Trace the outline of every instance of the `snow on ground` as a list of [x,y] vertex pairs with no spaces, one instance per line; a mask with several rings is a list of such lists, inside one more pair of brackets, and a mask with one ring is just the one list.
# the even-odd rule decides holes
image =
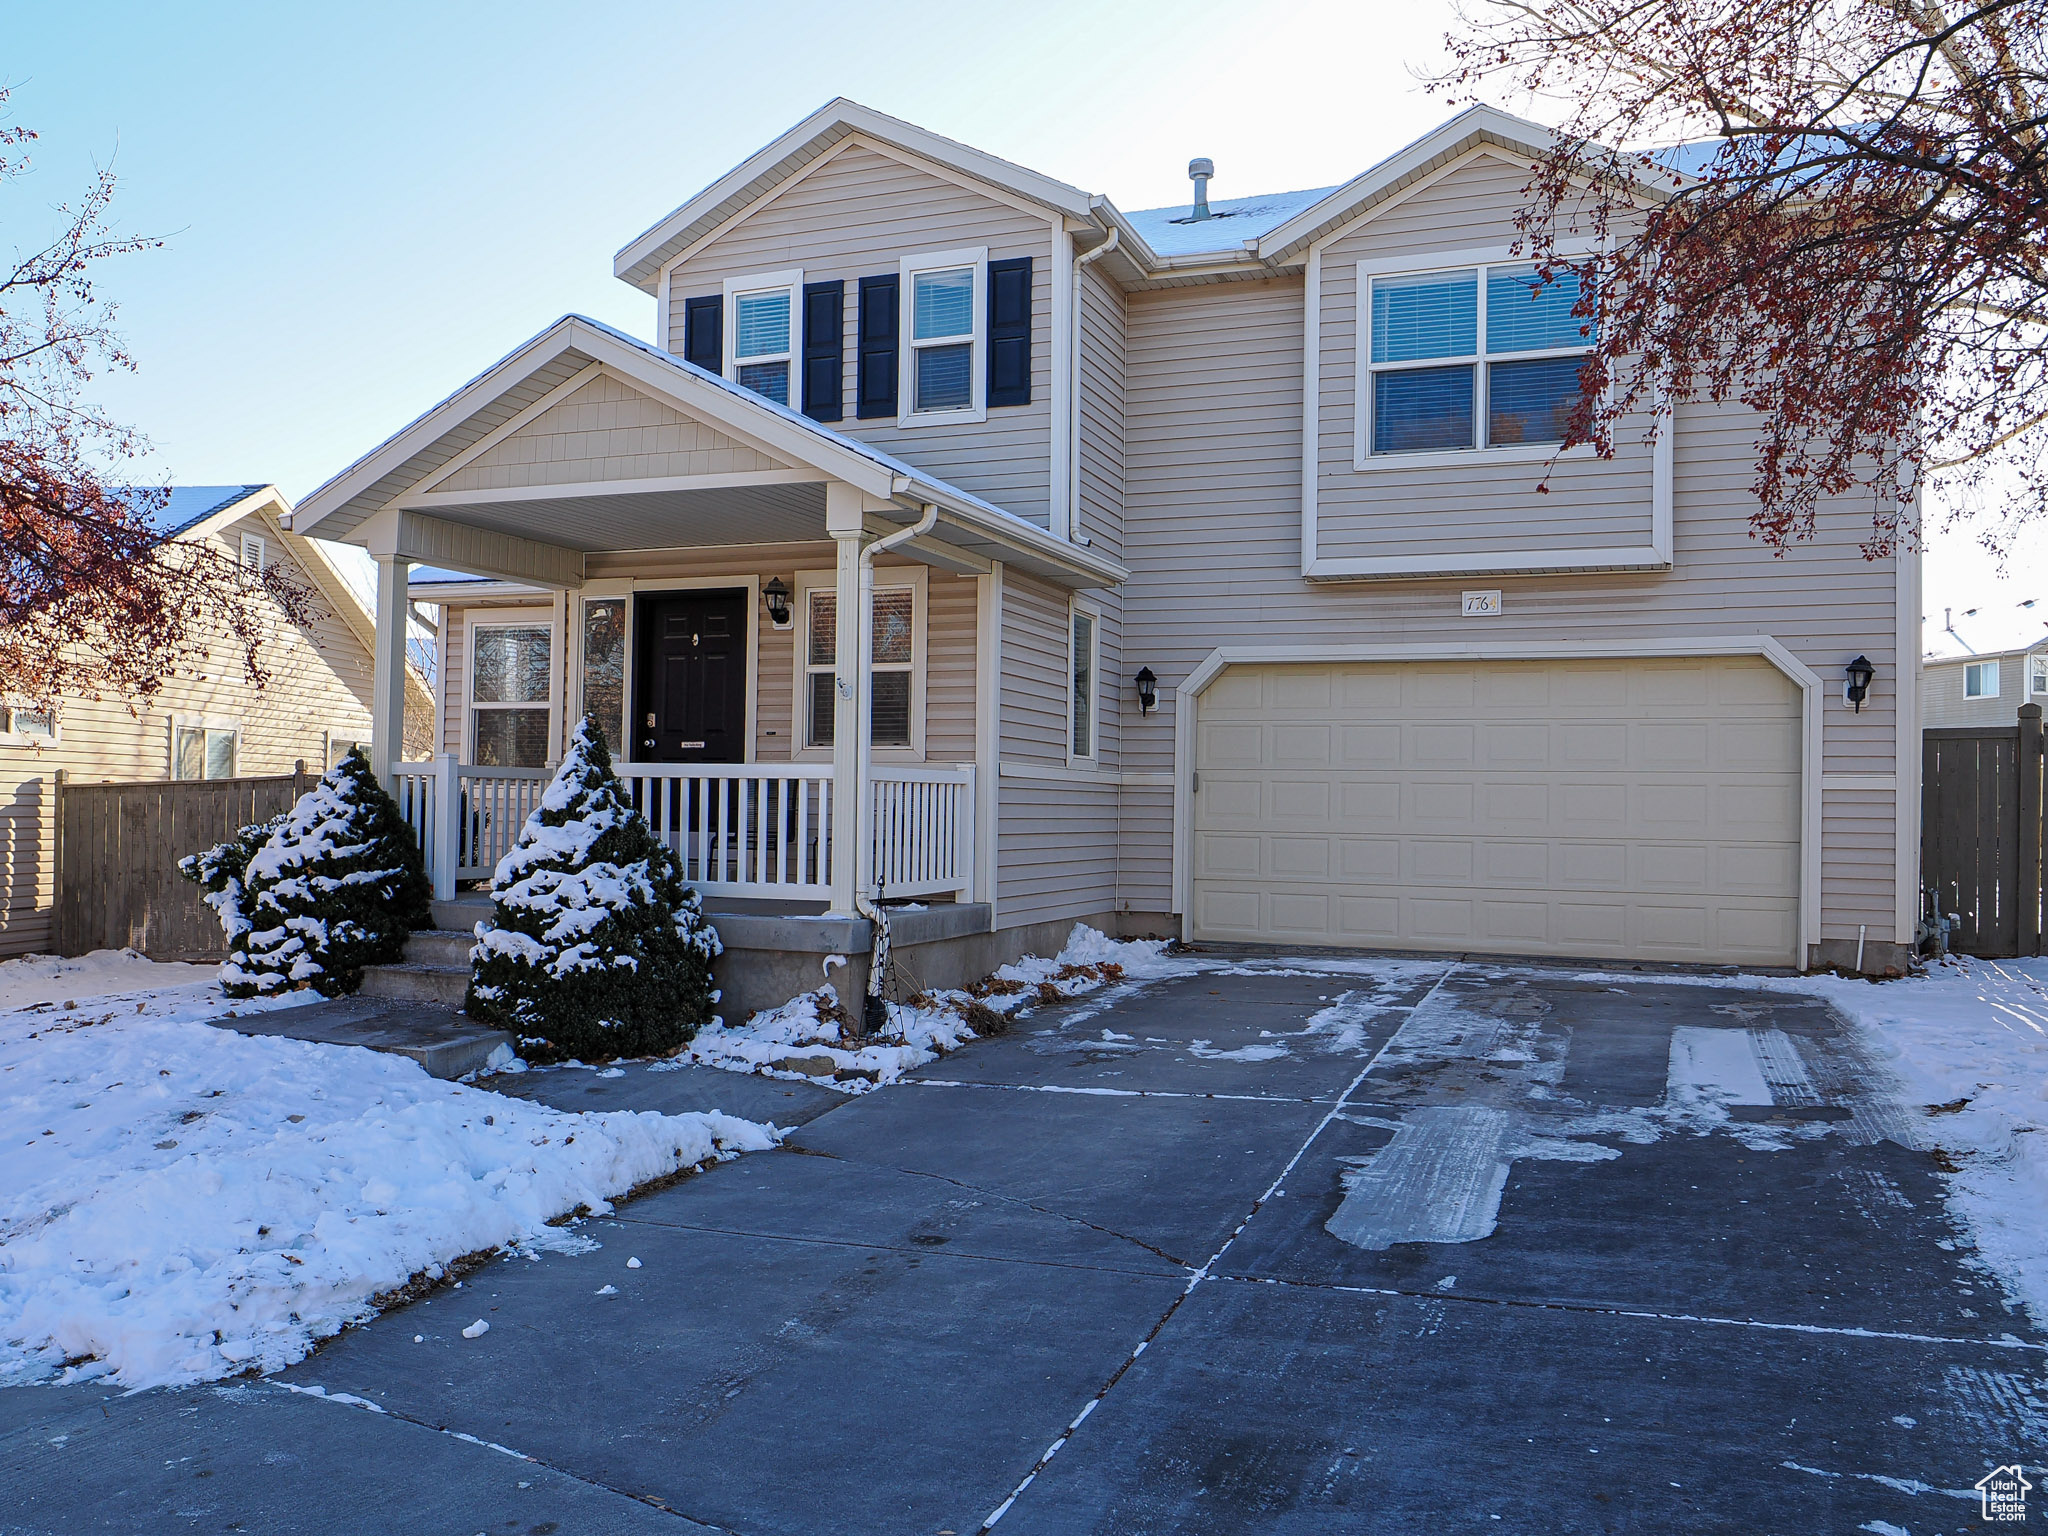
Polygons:
[[211,985],[217,978],[217,966],[152,962],[134,949],[100,949],[79,957],[31,955],[0,963],[0,1013],[40,1003],[56,1004],[114,994]]
[[1971,1230],[1981,1258],[2041,1325],[2048,1328],[2048,959],[2006,960],[1956,959],[1931,966],[1927,975],[1878,984],[1827,976],[1765,983],[1818,993],[1857,1025],[1867,1049],[1897,1074],[1906,1104],[1919,1111],[1919,1135],[1953,1170],[1947,1178],[1950,1210]]
[[919,1003],[889,1003],[889,1026],[879,1037],[857,1037],[851,1032],[856,1019],[830,982],[775,1009],[758,1012],[738,1026],[707,1028],[669,1066],[702,1065],[787,1079],[815,1081],[853,1094],[886,1084],[977,1037],[971,1014],[976,1006],[1002,1017],[1028,1004],[1062,1001],[1122,979],[1186,973],[1192,964],[1165,956],[1166,941],[1116,941],[1085,925],[1076,924],[1062,953],[1052,959],[1026,957],[1003,967],[975,987],[922,994]]
[[[102,1377],[129,1387],[189,1382],[289,1364],[345,1325],[375,1311],[375,1297],[480,1249],[581,1248],[589,1241],[548,1222],[583,1207],[598,1213],[637,1184],[707,1160],[774,1145],[776,1130],[719,1114],[566,1113],[429,1078],[413,1061],[360,1049],[236,1034],[202,1021],[231,1011],[211,982],[43,1003],[0,1018],[0,1383]],[[85,992],[80,974],[160,981],[171,968],[120,955],[72,973],[59,992]],[[0,996],[20,997],[45,984],[43,960],[0,965]]]

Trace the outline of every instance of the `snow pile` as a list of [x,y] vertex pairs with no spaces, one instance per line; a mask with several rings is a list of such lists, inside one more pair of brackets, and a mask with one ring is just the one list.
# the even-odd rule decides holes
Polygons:
[[577,726],[563,764],[494,875],[494,918],[477,928],[467,1012],[518,1032],[522,1053],[536,1062],[665,1053],[687,1042],[712,1013],[711,961],[722,949],[672,849],[657,839],[627,798],[598,729],[587,718]]
[[215,965],[152,962],[133,948],[96,950],[80,957],[29,955],[0,963],[0,1012],[38,1004],[72,1004],[81,999],[97,999],[105,994],[146,989],[203,987],[210,992],[218,973]]
[[46,1008],[0,1016],[0,1141],[9,1175],[0,1181],[0,1382],[101,1377],[133,1387],[207,1380],[251,1368],[271,1370],[303,1357],[316,1341],[375,1311],[375,1299],[478,1249],[579,1247],[586,1241],[548,1222],[585,1207],[596,1213],[638,1184],[705,1161],[774,1145],[775,1129],[717,1114],[565,1113],[432,1079],[405,1058],[278,1038],[239,1036],[186,1016],[148,1017],[128,998],[99,998],[75,1015],[55,1016]]
[[1884,1061],[1900,1080],[1905,1101],[1917,1109],[1919,1139],[1934,1150],[1949,1173],[1950,1208],[1972,1231],[1980,1257],[2042,1326],[2048,1326],[2048,960],[1958,960],[1937,964],[1925,976],[1878,984],[1838,978],[1809,978],[1777,984],[1819,994],[1860,1027],[1867,1051]]
[[1163,957],[1165,941],[1117,942],[1084,925],[1075,925],[1065,949],[1055,958],[1024,957],[970,987],[919,994],[907,1003],[888,1003],[889,1025],[880,1036],[855,1036],[854,1018],[830,982],[775,1009],[758,1012],[741,1025],[702,1031],[674,1065],[703,1065],[790,1079],[808,1079],[854,1093],[897,1081],[905,1072],[926,1064],[981,1034],[1001,1030],[1005,1016],[1029,1004],[1061,1002],[1130,975],[1156,976],[1180,973],[1186,965]]
[[200,884],[222,920],[231,951],[220,972],[223,989],[232,997],[261,996],[308,985],[328,997],[356,990],[365,966],[399,961],[410,929],[427,925],[431,892],[416,838],[358,750],[353,750],[294,805],[253,850],[265,826],[246,828],[239,837],[181,862],[180,871]]

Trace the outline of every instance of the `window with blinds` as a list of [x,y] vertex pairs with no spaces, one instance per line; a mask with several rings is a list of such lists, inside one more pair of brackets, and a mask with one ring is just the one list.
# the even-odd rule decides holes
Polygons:
[[[870,712],[873,746],[908,747],[913,745],[912,695],[914,686],[916,605],[913,588],[878,587],[874,594]],[[833,746],[836,712],[836,670],[837,616],[835,591],[813,589],[807,594],[805,647],[805,745],[820,748]]]
[[1593,338],[1593,322],[1574,313],[1582,291],[1577,273],[1564,273],[1545,283],[1533,264],[1477,266],[1437,272],[1361,276],[1361,289],[1369,296],[1365,351],[1369,381],[1367,420],[1371,454],[1379,455],[1559,442],[1580,395],[1580,369]]
[[544,624],[475,625],[471,691],[472,761],[482,767],[541,767],[547,761],[551,691],[551,630]]

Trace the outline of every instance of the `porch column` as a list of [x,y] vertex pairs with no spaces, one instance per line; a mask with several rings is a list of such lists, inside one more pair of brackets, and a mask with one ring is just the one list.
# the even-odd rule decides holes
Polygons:
[[860,726],[866,714],[866,687],[860,675],[860,657],[858,556],[865,536],[860,492],[852,486],[830,481],[826,489],[826,526],[836,544],[835,698],[834,702],[831,882],[831,915],[853,917],[860,850],[861,801]]
[[372,726],[371,765],[379,781],[389,785],[393,764],[403,760],[403,738],[406,696],[405,644],[406,640],[410,560],[403,555],[373,554],[377,572],[377,596],[373,682],[371,706]]

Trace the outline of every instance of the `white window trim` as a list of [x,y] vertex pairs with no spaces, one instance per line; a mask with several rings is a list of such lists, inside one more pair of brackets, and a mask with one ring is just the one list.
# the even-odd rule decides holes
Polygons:
[[366,727],[347,729],[328,728],[323,734],[323,765],[316,777],[336,766],[335,745],[337,738],[353,742],[367,747],[371,738],[370,728]]
[[[268,541],[262,533],[244,530],[239,537],[239,563],[242,569],[259,576],[267,570],[269,563]],[[254,554],[253,564],[251,559],[252,549]]]
[[746,275],[726,279],[723,289],[724,305],[722,327],[722,376],[738,384],[738,371],[742,360],[737,357],[737,300],[743,296],[786,289],[789,301],[789,352],[785,354],[757,354],[743,360],[750,364],[786,360],[788,367],[788,409],[800,410],[801,325],[802,268]]
[[2048,695],[2048,686],[2036,686],[2035,680],[2038,671],[2044,676],[2048,676],[2048,651],[2030,653],[2024,660],[2024,695],[2029,699]]
[[[1433,254],[1425,258],[1410,256],[1368,259],[1357,262],[1354,304],[1356,319],[1353,469],[1362,472],[1483,464],[1582,460],[1597,457],[1591,444],[1561,451],[1553,442],[1494,445],[1482,443],[1487,421],[1487,364],[1489,360],[1522,361],[1586,355],[1591,345],[1489,354],[1485,349],[1488,267],[1531,265],[1529,258],[1504,247]],[[1475,341],[1480,350],[1474,354],[1381,365],[1371,362],[1371,282],[1374,277],[1420,276],[1475,268],[1478,277]],[[1371,443],[1372,380],[1375,373],[1467,365],[1474,367],[1472,447],[1374,454]]]
[[478,710],[541,709],[540,702],[516,704],[478,704],[474,696],[478,633],[486,629],[540,628],[550,635],[549,693],[546,703],[552,724],[558,717],[561,667],[556,648],[561,644],[551,608],[480,610],[489,613],[490,618],[470,617],[464,633],[463,763],[476,763],[475,729]]
[[0,706],[0,747],[20,747],[37,748],[57,745],[63,741],[62,710],[53,710],[51,714],[52,732],[48,735],[20,731],[15,728],[15,716],[17,712],[30,713],[29,706],[10,703]]
[[[880,763],[921,763],[925,761],[927,669],[928,568],[921,565],[876,567],[875,591],[910,588],[913,599],[912,658],[910,673],[910,746],[874,746],[871,760]],[[796,573],[792,638],[791,761],[832,761],[833,748],[807,745],[808,674],[810,594],[813,590],[836,591],[837,577],[834,570],[801,570]]]
[[[987,246],[909,255],[901,259],[899,274],[899,413],[895,423],[900,427],[917,427],[948,423],[985,423],[986,362]],[[917,411],[914,327],[914,277],[919,272],[968,267],[974,276],[971,304],[970,404],[964,408]],[[958,337],[948,338],[946,344],[957,344]]]
[[[1980,700],[1999,698],[2002,666],[1998,659],[1977,662],[1966,662],[1963,671],[1963,689],[1965,699]],[[1973,674],[1983,676],[1988,674],[1990,685],[1988,691],[1970,692],[1970,685]]]
[[241,776],[245,766],[241,747],[242,723],[239,718],[230,717],[175,714],[170,717],[167,745],[167,778],[175,782],[207,782],[208,780],[179,780],[177,774],[177,738],[181,729],[229,732],[234,737],[235,777]]
[[[1072,768],[1097,768],[1101,762],[1102,680],[1102,609],[1093,601],[1076,595],[1070,598],[1067,617],[1065,698],[1065,728],[1068,766]],[[1074,752],[1074,620],[1077,615],[1086,615],[1091,621],[1090,637],[1091,651],[1090,662],[1091,694],[1089,702],[1089,753],[1084,755]]]

